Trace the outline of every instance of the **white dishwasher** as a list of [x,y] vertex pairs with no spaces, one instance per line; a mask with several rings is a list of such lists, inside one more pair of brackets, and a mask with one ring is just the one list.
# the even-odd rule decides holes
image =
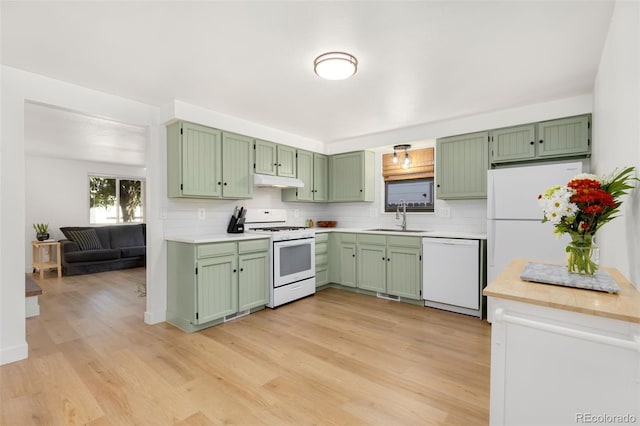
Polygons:
[[482,318],[481,288],[482,264],[482,254],[480,240],[464,239],[425,237],[423,241],[423,298],[427,306],[475,316]]

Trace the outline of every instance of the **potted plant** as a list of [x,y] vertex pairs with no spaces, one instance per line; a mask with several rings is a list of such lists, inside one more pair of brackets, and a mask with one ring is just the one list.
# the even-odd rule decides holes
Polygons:
[[33,223],[33,227],[36,232],[36,237],[38,241],[43,241],[49,239],[48,226],[48,224],[38,223],[34,224]]

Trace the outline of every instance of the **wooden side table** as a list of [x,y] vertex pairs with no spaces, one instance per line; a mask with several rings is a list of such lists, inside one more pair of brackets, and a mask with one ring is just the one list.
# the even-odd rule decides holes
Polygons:
[[[61,260],[61,244],[57,241],[32,241],[32,260],[33,272],[39,271],[41,280],[44,278],[44,269],[48,269],[57,268],[58,278],[62,277]],[[44,255],[46,249],[48,252],[48,258],[45,262]],[[53,251],[54,247],[56,252],[54,261],[53,255]]]

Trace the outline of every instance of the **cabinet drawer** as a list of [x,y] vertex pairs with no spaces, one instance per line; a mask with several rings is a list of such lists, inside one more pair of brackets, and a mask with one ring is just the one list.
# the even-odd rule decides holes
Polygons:
[[321,255],[316,254],[315,258],[315,262],[316,266],[323,265],[327,265],[328,263],[328,255],[326,254],[319,254]]
[[227,242],[225,243],[218,243],[206,244],[198,245],[197,250],[197,257],[199,258],[219,256],[223,255],[236,254],[236,242]]
[[421,244],[422,240],[420,237],[413,237],[395,236],[387,236],[387,241],[388,245],[393,246],[407,247],[416,248],[421,248]]
[[357,234],[344,233],[340,233],[335,235],[338,237],[338,241],[342,243],[354,243],[355,245],[357,238]]
[[325,233],[317,233],[315,234],[315,238],[316,242],[324,242],[328,241],[329,237],[329,233]]
[[316,255],[321,254],[327,253],[328,249],[328,243],[324,242],[320,242],[322,243],[316,243],[315,246],[315,251]]
[[242,254],[243,253],[255,252],[260,251],[268,251],[270,239],[266,238],[264,239],[260,239],[244,241],[238,241],[238,253]]
[[387,236],[383,235],[362,234],[358,234],[358,243],[361,244],[384,245],[388,244],[387,243]]
[[324,267],[323,268],[317,269],[316,270],[316,287],[324,285],[329,283],[328,268]]

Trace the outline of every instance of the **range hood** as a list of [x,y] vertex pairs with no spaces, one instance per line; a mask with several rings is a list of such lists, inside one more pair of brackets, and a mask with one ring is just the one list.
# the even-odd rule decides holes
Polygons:
[[302,180],[295,178],[258,174],[254,174],[254,186],[263,186],[283,188],[299,188],[304,187],[304,183]]

